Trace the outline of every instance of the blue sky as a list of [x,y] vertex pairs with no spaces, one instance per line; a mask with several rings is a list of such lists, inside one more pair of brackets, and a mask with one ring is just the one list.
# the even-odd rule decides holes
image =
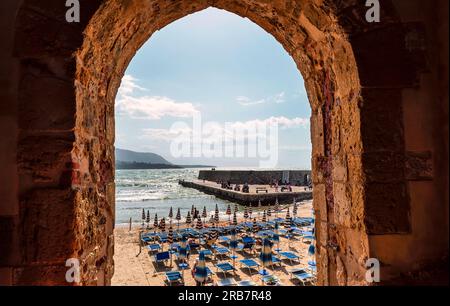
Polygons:
[[292,59],[275,39],[251,21],[221,10],[210,8],[179,20],[156,32],[138,52],[128,67],[116,100],[116,147],[160,154],[171,162],[182,164],[205,164],[221,166],[258,167],[261,156],[223,157],[192,156],[177,157],[170,148],[175,137],[173,124],[180,121],[191,127],[194,114],[200,114],[203,123],[214,122],[214,134],[226,130],[225,123],[229,123],[233,126],[247,126],[253,122],[275,122],[279,124],[277,143],[271,142],[268,146],[276,146],[278,153],[276,167],[287,168],[310,168],[311,146],[309,128],[310,108],[301,75]]

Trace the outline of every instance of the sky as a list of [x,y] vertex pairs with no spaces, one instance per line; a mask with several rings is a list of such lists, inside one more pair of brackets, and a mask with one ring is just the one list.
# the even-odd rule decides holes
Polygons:
[[290,168],[311,169],[310,108],[302,77],[293,60],[278,42],[269,34],[249,20],[219,9],[209,8],[176,21],[157,32],[142,46],[128,66],[116,98],[116,147],[135,151],[156,153],[176,164],[203,164],[221,167]]

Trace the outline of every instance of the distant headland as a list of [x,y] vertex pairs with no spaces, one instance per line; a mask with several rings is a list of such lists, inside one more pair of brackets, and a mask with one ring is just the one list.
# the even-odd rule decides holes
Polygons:
[[145,152],[136,152],[134,151],[116,148],[115,151],[116,163],[116,169],[121,170],[130,170],[163,169],[172,169],[195,168],[212,168],[216,166],[208,165],[177,165],[170,162],[161,156],[155,153]]

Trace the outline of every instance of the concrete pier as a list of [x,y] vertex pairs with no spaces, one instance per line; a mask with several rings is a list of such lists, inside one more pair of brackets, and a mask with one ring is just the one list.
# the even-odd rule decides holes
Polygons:
[[[257,206],[260,200],[263,206],[274,204],[277,198],[280,204],[285,204],[292,203],[294,198],[299,201],[312,199],[312,191],[302,186],[292,186],[292,192],[285,191],[281,193],[279,188],[277,193],[274,188],[273,188],[268,185],[250,185],[249,193],[245,193],[221,188],[221,186],[215,182],[199,180],[190,181],[180,180],[178,184],[188,188],[193,188],[208,194],[214,195],[219,198],[227,200],[248,206]],[[256,193],[256,188],[267,188],[267,193],[264,191]]]

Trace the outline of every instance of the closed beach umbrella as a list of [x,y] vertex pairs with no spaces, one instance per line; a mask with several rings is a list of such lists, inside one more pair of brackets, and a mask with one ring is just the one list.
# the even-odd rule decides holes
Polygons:
[[237,212],[238,212],[238,206],[239,205],[235,204],[234,211]]
[[194,216],[195,212],[195,207],[196,206],[192,205],[191,210],[191,215]]
[[289,229],[288,230],[288,246],[290,246],[291,229],[292,225],[292,219],[290,215],[289,208],[287,210],[284,226],[285,224],[285,228]]
[[[199,218],[198,217],[197,222],[195,228],[195,229],[199,231],[203,229],[203,224],[201,219]],[[200,237],[201,237],[199,234],[199,244],[200,242]]]
[[173,244],[174,236],[172,225],[170,225],[169,228],[167,240],[169,245]]
[[226,213],[229,217],[229,221],[231,222],[231,216],[232,212],[231,211],[231,207],[229,203],[227,207]]
[[265,268],[266,268],[267,265],[272,263],[272,255],[271,244],[269,240],[270,239],[264,238],[263,241],[262,250],[261,248],[260,258],[263,268],[260,272],[261,275],[266,275],[268,274]]
[[[169,252],[171,249],[171,247],[173,243],[174,239],[173,229],[171,224],[170,224],[168,233],[167,240],[169,247]],[[172,256],[170,256],[170,264],[172,267]]]
[[266,212],[264,209],[263,213],[262,222],[265,223],[267,222],[266,217]]
[[233,226],[237,226],[238,222],[237,221],[237,215],[235,211],[233,215],[233,220],[232,224]]
[[159,227],[161,231],[161,232],[165,232],[166,228],[165,218],[162,218],[160,222]]
[[203,229],[203,224],[201,219],[199,218],[198,217],[197,222],[195,227],[198,231],[199,230]]
[[214,218],[216,223],[220,222],[219,221],[219,211],[218,206],[216,203],[215,212]]
[[171,206],[169,212],[168,216],[171,220],[173,217],[173,210]]
[[278,211],[280,210],[279,201],[278,203],[278,198],[276,198],[274,212],[275,210],[276,216],[277,218],[278,216]]
[[269,218],[271,215],[271,210],[270,205],[267,209],[267,214],[268,220],[271,218]]
[[247,219],[249,218],[249,216],[247,208],[245,208],[244,213],[244,218]]
[[287,210],[284,225],[285,223],[285,227],[289,229],[292,227],[292,219],[290,215],[290,211],[288,207]]
[[149,228],[150,224],[150,213],[151,212],[147,211],[146,221],[147,225],[147,230]]
[[178,226],[177,225],[179,231],[179,225],[181,218],[181,212],[179,207],[177,210],[177,213],[175,219],[177,220]]
[[142,228],[143,228],[145,223],[146,217],[145,211],[146,210],[142,209],[142,217],[141,215],[142,221]]
[[250,218],[252,218],[252,206],[249,206],[249,208],[248,213]]
[[192,221],[190,212],[189,211],[187,212],[186,221],[185,220],[186,224],[189,224],[187,225],[191,224]]
[[232,250],[233,266],[235,266],[235,261],[236,257],[235,254],[235,250],[236,250],[238,246],[238,242],[236,238],[236,231],[237,230],[233,229],[231,231],[231,237],[229,245],[229,248]]
[[254,218],[253,221],[253,228],[252,228],[254,233],[257,233],[259,229],[259,227],[258,227],[256,218]]
[[294,218],[297,214],[298,206],[297,208],[297,204],[294,199],[293,212],[293,213]]
[[[180,263],[184,263],[186,262],[187,254],[187,241],[185,236],[183,235],[182,237],[178,251],[179,251],[178,258]],[[184,269],[180,266],[183,276],[184,278]]]
[[257,205],[258,209],[258,216],[259,218],[261,207],[262,207],[261,200],[258,200],[258,207]]
[[204,220],[205,223],[205,218],[207,217],[207,213],[206,206],[204,206],[202,214],[202,217]]
[[280,239],[279,237],[279,233],[278,228],[279,230],[278,222],[276,222],[275,225],[274,230],[275,228],[274,232],[274,236],[273,234],[272,241],[273,241],[277,243],[277,249],[274,251],[280,251],[279,246]]
[[202,250],[199,254],[199,258],[196,266],[195,271],[194,277],[196,281],[201,285],[199,286],[203,285],[206,280],[207,276],[207,273],[205,260],[205,256],[203,251]]
[[154,225],[153,223],[154,227],[155,232],[156,230],[156,229],[158,226],[159,225],[157,213],[155,213],[154,220]]
[[179,257],[180,262],[184,262],[187,256],[187,241],[185,236],[183,235],[180,243],[179,252],[178,259]]

